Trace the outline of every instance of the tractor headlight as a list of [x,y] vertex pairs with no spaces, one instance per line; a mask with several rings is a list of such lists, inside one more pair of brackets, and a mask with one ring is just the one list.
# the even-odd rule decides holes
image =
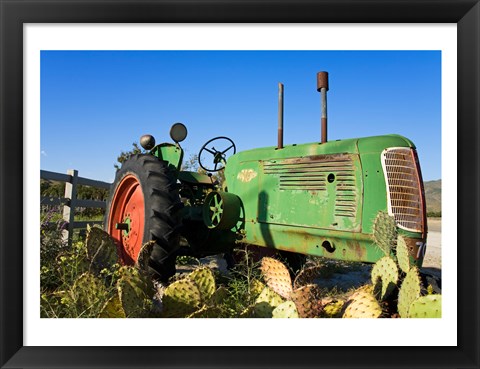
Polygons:
[[170,136],[175,143],[177,143],[181,142],[186,138],[187,134],[187,129],[185,125],[181,123],[177,123],[173,124],[170,131]]

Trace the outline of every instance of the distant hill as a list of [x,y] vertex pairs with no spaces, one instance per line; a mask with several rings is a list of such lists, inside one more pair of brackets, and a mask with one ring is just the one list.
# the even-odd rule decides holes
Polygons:
[[426,201],[427,213],[437,212],[441,212],[441,180],[436,180],[432,181],[428,181],[424,182]]

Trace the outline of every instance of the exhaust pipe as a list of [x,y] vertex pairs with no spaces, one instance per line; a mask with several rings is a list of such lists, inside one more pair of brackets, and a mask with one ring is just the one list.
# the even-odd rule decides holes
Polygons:
[[328,84],[328,72],[317,72],[317,91],[319,91],[321,95],[321,143],[327,143],[327,100],[326,93],[329,89]]
[[279,87],[278,94],[278,141],[277,148],[282,150],[283,146],[283,127],[284,107],[284,103],[283,99],[284,95],[284,86],[282,83],[278,83],[278,89]]

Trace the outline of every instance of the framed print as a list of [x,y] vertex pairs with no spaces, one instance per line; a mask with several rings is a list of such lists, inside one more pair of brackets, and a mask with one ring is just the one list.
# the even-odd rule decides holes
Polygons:
[[[231,1],[206,2],[134,1],[38,1],[28,2],[1,0],[1,80],[0,171],[1,329],[0,364],[6,368],[31,367],[133,367],[181,368],[186,367],[241,368],[260,367],[425,368],[430,367],[479,368],[478,315],[479,259],[478,248],[479,86],[480,6],[477,1],[432,0],[427,2],[389,0],[373,3],[366,1],[260,1],[255,3]],[[442,173],[449,184],[444,192],[443,220],[454,232],[443,238],[445,271],[444,295],[450,298],[440,320],[390,319],[364,320],[318,319],[292,323],[286,319],[274,323],[218,319],[65,319],[40,318],[38,314],[38,257],[35,253],[38,213],[30,204],[39,200],[35,179],[39,168],[31,164],[48,153],[39,146],[40,126],[40,83],[62,73],[62,64],[47,63],[49,56],[67,49],[87,57],[70,64],[87,63],[101,52],[106,56],[132,50],[128,57],[181,51],[188,57],[173,59],[172,64],[184,65],[186,59],[205,51],[205,59],[195,69],[199,74],[209,65],[219,73],[220,60],[228,53],[248,64],[250,60],[244,52],[260,53],[271,69],[276,67],[270,56],[293,60],[288,53],[318,52],[318,58],[326,60],[333,52],[360,52],[351,39],[369,43],[365,50],[393,54],[412,50],[437,52],[441,74]],[[225,80],[225,87],[235,92],[240,77],[232,75],[232,86]],[[64,85],[54,85],[56,96],[67,93]],[[189,96],[200,95],[204,86],[193,86]],[[406,62],[399,57],[396,71],[401,74]],[[59,127],[82,123],[64,118]],[[218,114],[230,115],[227,107],[216,106]],[[88,135],[79,133],[73,139],[88,141]],[[259,213],[259,222],[267,222],[267,212]],[[247,183],[254,174],[246,171],[243,177]],[[103,104],[107,101],[98,93],[96,103]],[[180,101],[177,106],[188,110],[188,102]],[[131,227],[129,218],[119,225]],[[398,93],[410,94],[417,92],[406,89]],[[108,61],[102,73],[109,73]],[[70,70],[68,78],[76,78]],[[253,88],[247,92],[256,96]]]

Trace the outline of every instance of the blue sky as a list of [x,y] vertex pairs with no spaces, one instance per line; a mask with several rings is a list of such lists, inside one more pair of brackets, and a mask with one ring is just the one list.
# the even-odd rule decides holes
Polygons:
[[133,142],[146,133],[152,134],[158,142],[170,142],[169,129],[174,122],[182,122],[188,127],[188,137],[182,144],[187,156],[197,154],[203,143],[216,136],[228,136],[236,143],[237,151],[276,145],[278,82],[285,84],[284,144],[316,142],[320,140],[320,96],[316,89],[316,72],[329,71],[328,114],[328,140],[397,133],[409,138],[417,145],[424,180],[441,179],[441,51],[41,51],[41,169],[64,173],[69,169],[77,169],[80,176],[111,182],[115,173],[114,165],[120,151],[130,149]]

